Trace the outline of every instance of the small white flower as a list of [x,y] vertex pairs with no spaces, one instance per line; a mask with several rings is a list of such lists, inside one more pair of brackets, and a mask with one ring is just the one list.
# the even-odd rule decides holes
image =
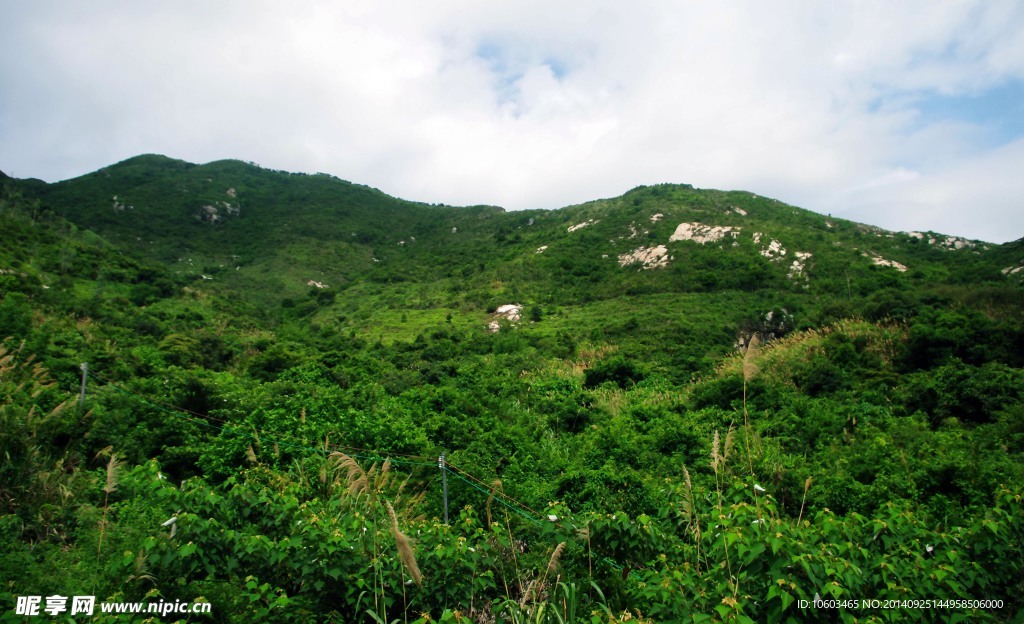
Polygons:
[[926,552],[930,553],[934,551],[934,547],[933,546],[929,544],[930,545],[926,545]]
[[765,492],[765,489],[761,486],[759,484],[755,484],[754,486],[754,490],[758,492]]
[[558,518],[556,515],[552,514],[547,516],[550,522],[555,522],[559,519]]

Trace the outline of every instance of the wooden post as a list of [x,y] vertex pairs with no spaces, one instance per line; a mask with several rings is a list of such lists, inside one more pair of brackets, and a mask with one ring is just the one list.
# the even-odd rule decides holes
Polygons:
[[448,513],[448,495],[446,473],[446,467],[445,452],[442,452],[439,458],[439,466],[442,476],[443,498],[443,522],[447,525],[449,520]]
[[80,368],[82,372],[79,406],[79,410],[81,413],[84,409],[86,395],[86,386],[88,371],[88,367],[87,363],[81,363]]

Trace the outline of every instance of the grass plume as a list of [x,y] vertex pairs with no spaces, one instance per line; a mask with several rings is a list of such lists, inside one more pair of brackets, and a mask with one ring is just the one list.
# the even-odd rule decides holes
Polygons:
[[693,532],[697,549],[696,568],[699,575],[700,570],[700,552],[701,534],[700,523],[693,491],[693,486],[690,474],[686,466],[684,464],[683,469],[684,482],[686,487],[685,496],[683,503],[683,510],[688,526]]
[[422,586],[422,576],[417,564],[412,548],[411,540],[399,529],[397,517],[393,507],[390,502],[386,502],[386,506],[391,522],[391,531],[396,543],[400,558],[403,564],[410,574],[417,586]]
[[715,430],[712,443],[711,452],[711,464],[713,469],[717,475],[722,458],[720,454],[720,435],[718,430]]
[[760,339],[756,333],[751,336],[748,342],[745,351],[742,368],[743,368],[743,377],[745,383],[753,379],[760,371],[754,360],[757,355]]
[[[106,482],[103,491],[108,495],[116,491],[118,483],[117,473],[122,464],[117,458],[116,453],[111,452],[106,468]],[[112,448],[108,446],[108,450]]]
[[808,477],[805,482],[803,497],[797,523],[798,526],[802,520],[802,516],[804,511],[807,495],[810,487],[812,483],[812,478]]
[[561,542],[553,552],[546,569],[546,575],[549,576],[555,573],[557,569],[560,558],[566,546],[566,542]]
[[122,464],[118,459],[116,454],[112,450],[113,446],[109,446],[97,453],[97,458],[102,455],[109,454],[109,459],[106,466],[106,475],[105,484],[102,490],[104,494],[103,516],[100,522],[100,534],[97,546],[97,558],[101,558],[107,523],[107,515],[109,507],[109,495],[117,490],[118,482],[118,471]]
[[749,419],[747,403],[748,383],[759,373],[759,369],[755,361],[760,340],[758,334],[754,333],[748,341],[744,355],[742,367],[743,373],[743,394],[742,399],[743,403],[744,431],[745,445],[749,468],[751,476],[754,476],[753,462],[750,445],[750,439],[752,435]]
[[366,473],[359,465],[354,458],[340,452],[334,452],[329,456],[338,463],[338,466],[346,471],[347,492],[351,495],[358,495],[369,491],[369,480]]
[[487,526],[489,527],[493,524],[491,509],[496,492],[503,486],[501,480],[496,478],[491,485],[490,492],[485,506],[487,519]]

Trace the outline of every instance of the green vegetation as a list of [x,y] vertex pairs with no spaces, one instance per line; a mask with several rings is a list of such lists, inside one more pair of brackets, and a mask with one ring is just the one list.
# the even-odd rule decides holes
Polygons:
[[[1024,611],[1024,286],[1024,244],[992,245],[929,233],[893,233],[818,215],[747,193],[660,185],[562,210],[507,214],[494,207],[453,208],[408,202],[325,175],[295,175],[231,161],[199,165],[144,155],[66,183],[0,180],[0,451],[0,620],[14,622],[16,596],[95,595],[98,601],[209,601],[212,615],[189,615],[187,621],[484,622],[1018,621]],[[701,240],[670,240],[681,223],[733,228],[713,235],[691,226]],[[950,600],[928,608],[871,606],[866,601]],[[656,248],[657,268],[619,258]],[[508,303],[520,305],[518,319],[495,315]],[[85,403],[79,399],[83,363],[89,363]],[[813,604],[815,597],[846,602],[840,609]]]

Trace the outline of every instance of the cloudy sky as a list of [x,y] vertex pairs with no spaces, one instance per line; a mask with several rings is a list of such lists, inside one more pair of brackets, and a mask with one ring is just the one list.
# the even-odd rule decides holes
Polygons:
[[231,157],[289,171],[325,172],[408,199],[453,204],[497,204],[509,209],[552,208],[620,194],[639,184],[678,182],[705,188],[744,189],[814,210],[897,230],[932,230],[1000,243],[1024,237],[1024,6],[1019,0],[695,1],[413,1],[129,0],[0,0],[0,171],[52,181],[75,177],[140,153],[158,153],[198,163]]

